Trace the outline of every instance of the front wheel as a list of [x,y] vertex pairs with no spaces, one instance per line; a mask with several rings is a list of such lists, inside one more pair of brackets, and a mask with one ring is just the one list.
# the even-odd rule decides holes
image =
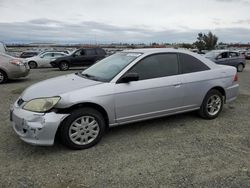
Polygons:
[[64,61],[59,64],[59,68],[61,71],[65,71],[69,69],[69,64],[66,62]]
[[30,69],[34,69],[38,67],[37,63],[33,61],[29,62],[28,64],[30,68]]
[[210,90],[205,97],[199,111],[200,116],[205,119],[215,119],[219,114],[222,111],[224,102],[223,101],[223,97],[221,93],[217,90]]
[[104,133],[105,129],[105,122],[103,117],[102,114],[94,109],[90,108],[82,108],[77,110],[76,110],[63,122],[61,130],[61,139],[63,144],[68,147],[72,149],[86,149],[91,147],[98,143],[101,139]]

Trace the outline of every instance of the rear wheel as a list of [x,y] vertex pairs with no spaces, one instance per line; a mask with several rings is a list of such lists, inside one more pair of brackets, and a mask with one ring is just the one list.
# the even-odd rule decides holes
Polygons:
[[7,75],[4,71],[0,70],[0,84],[5,83],[8,79]]
[[244,67],[243,64],[239,64],[237,67],[237,71],[239,72],[243,72]]
[[69,65],[68,62],[64,61],[59,64],[59,68],[61,71],[65,71],[69,69]]
[[105,121],[101,113],[91,108],[80,108],[82,109],[75,110],[63,123],[61,129],[61,139],[63,144],[68,147],[72,149],[86,149],[91,147],[98,143],[101,139],[104,133],[105,129]]
[[37,67],[37,63],[34,61],[29,62],[28,64],[31,70],[32,69],[38,68]]
[[205,119],[215,119],[219,114],[222,111],[223,107],[223,97],[221,93],[217,90],[210,90],[205,97],[199,111],[200,116]]

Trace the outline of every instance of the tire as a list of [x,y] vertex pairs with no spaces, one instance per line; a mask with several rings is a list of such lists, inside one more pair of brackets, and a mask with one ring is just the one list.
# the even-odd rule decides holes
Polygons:
[[8,77],[6,73],[4,71],[0,70],[0,84],[2,84],[6,82],[7,82],[8,78]]
[[214,90],[210,90],[205,97],[199,111],[200,116],[205,119],[209,119],[208,120],[217,118],[221,111],[222,111],[224,102],[222,94],[218,90],[212,89]]
[[97,144],[101,139],[104,134],[105,130],[105,121],[101,113],[94,109],[90,108],[82,108],[72,112],[72,114],[63,121],[60,131],[61,142],[67,147],[71,148],[72,149],[86,149],[91,147]]
[[237,65],[237,71],[239,72],[243,72],[244,68],[244,65],[241,63]]
[[28,64],[30,68],[30,69],[34,69],[38,67],[37,63],[34,61],[30,61]]
[[68,62],[64,61],[62,62],[60,62],[59,67],[59,68],[61,71],[65,71],[69,69],[69,65]]

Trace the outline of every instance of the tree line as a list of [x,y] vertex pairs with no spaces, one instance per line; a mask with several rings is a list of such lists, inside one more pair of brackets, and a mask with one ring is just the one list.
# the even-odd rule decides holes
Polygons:
[[184,48],[196,48],[200,51],[205,50],[211,50],[215,49],[216,46],[218,41],[218,37],[214,34],[211,32],[207,33],[209,34],[202,33],[198,33],[197,40],[192,44],[187,43],[183,43],[181,46]]

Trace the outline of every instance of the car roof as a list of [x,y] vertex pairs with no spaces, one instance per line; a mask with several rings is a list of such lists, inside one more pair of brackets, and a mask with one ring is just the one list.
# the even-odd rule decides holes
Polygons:
[[144,57],[148,55],[159,53],[182,53],[190,55],[200,60],[205,63],[211,68],[219,67],[218,66],[218,65],[208,59],[204,57],[199,54],[192,52],[188,50],[181,49],[167,48],[145,48],[141,49],[125,50],[119,53],[142,53]]

